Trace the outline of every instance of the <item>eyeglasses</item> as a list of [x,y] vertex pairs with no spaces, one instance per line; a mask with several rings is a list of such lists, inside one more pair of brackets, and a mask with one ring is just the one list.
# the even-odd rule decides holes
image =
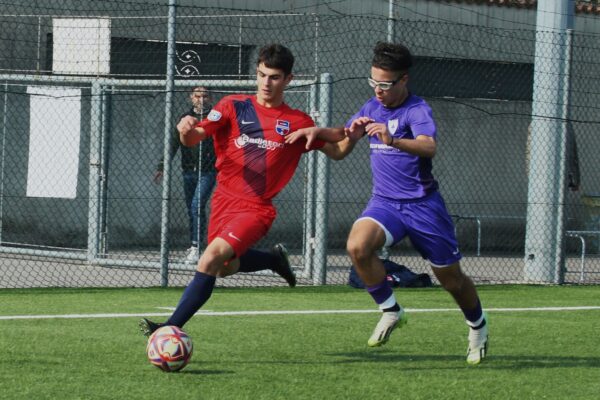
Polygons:
[[378,88],[384,91],[390,90],[395,84],[401,80],[403,76],[401,76],[401,77],[393,81],[382,81],[380,82],[375,80],[371,78],[368,78],[368,82],[371,87],[373,88],[380,87]]

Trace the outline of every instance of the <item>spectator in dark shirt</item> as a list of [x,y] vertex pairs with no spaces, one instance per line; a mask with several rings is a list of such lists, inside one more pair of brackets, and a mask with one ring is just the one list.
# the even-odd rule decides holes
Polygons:
[[[191,245],[187,252],[184,262],[195,265],[199,258],[199,247],[205,239],[207,226],[206,205],[216,182],[215,155],[212,137],[205,140],[201,146],[187,147],[181,144],[178,130],[174,129],[170,141],[169,152],[172,159],[181,148],[181,166],[186,204],[189,222],[189,235]],[[187,116],[192,116],[200,120],[204,119],[212,107],[212,100],[209,91],[203,85],[192,89],[189,97],[192,104],[192,108],[180,116],[177,121]],[[154,180],[157,184],[163,178],[164,160],[161,158],[154,176]]]

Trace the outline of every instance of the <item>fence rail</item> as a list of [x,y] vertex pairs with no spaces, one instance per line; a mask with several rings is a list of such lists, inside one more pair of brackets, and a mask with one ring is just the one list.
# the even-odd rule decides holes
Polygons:
[[[306,12],[306,8],[273,13],[180,5],[170,9],[167,2],[73,2],[41,1],[34,4],[0,4],[0,21],[5,28],[0,36],[0,146],[0,287],[73,286],[149,286],[186,284],[195,266],[185,262],[190,232],[179,151],[172,157],[167,145],[178,116],[190,107],[188,96],[191,87],[207,86],[216,100],[226,94],[255,91],[254,64],[258,48],[275,40],[289,46],[296,56],[295,78],[286,94],[286,103],[310,113],[320,126],[343,125],[373,93],[366,83],[374,42],[392,37],[406,44],[416,56],[408,87],[431,105],[438,125],[439,143],[433,171],[455,222],[465,269],[477,283],[600,283],[600,257],[597,233],[600,229],[600,171],[595,167],[600,145],[598,106],[600,82],[593,73],[600,60],[597,36],[579,31],[537,33],[535,25],[502,28],[451,22],[418,12],[420,2],[395,3],[380,16],[327,12]],[[351,262],[344,250],[348,231],[370,197],[371,179],[367,144],[360,141],[350,156],[336,163],[313,151],[304,156],[295,177],[275,201],[279,215],[268,236],[257,245],[266,249],[280,241],[287,243],[301,285],[346,284]],[[528,269],[527,246],[547,239],[546,233],[557,239],[556,250],[541,271]],[[387,251],[392,259],[418,272],[429,272],[429,266],[406,241]],[[224,286],[284,285],[276,275],[243,273],[219,281]],[[541,158],[551,157],[551,165],[564,165],[564,199],[546,201],[558,182],[548,175]],[[558,56],[536,57],[536,42],[541,39],[567,57],[568,69],[553,70]],[[561,79],[568,92],[558,99],[533,77],[542,68],[550,79]],[[539,101],[566,113],[557,124],[540,113]],[[152,182],[160,158],[166,159],[162,185]],[[430,7],[452,7],[428,1]],[[535,210],[555,210],[548,213],[531,213]]]

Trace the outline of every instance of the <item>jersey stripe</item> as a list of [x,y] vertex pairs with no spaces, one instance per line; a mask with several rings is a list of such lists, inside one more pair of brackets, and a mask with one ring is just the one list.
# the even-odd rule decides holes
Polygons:
[[[266,156],[267,150],[258,146],[244,146],[244,157],[243,176],[245,182],[257,196],[261,196],[266,192],[267,166]],[[246,136],[252,139],[264,139],[264,133],[256,111],[252,103],[250,97],[244,101],[234,101],[237,122],[240,136]]]

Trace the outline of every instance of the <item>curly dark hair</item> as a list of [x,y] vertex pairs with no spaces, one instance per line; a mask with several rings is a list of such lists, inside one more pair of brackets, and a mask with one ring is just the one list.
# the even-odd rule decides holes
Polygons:
[[412,57],[408,48],[405,45],[386,42],[377,42],[373,50],[374,53],[372,61],[372,66],[385,70],[392,71],[407,71],[412,65]]

